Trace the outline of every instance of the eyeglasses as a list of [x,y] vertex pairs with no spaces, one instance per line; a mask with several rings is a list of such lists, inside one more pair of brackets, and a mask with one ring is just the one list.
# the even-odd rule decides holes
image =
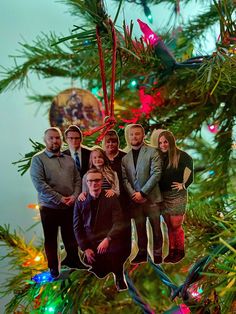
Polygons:
[[79,137],[67,137],[68,140],[81,140],[81,138]]
[[97,183],[103,180],[101,179],[89,179],[88,178],[87,183],[89,183],[89,184],[93,182]]
[[118,142],[117,138],[112,138],[110,137],[106,139],[106,143],[111,143],[109,142],[114,143],[118,143]]

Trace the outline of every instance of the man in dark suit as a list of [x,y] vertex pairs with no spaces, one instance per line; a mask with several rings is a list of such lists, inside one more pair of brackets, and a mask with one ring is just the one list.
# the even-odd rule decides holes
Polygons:
[[122,226],[123,220],[122,213],[118,199],[116,195],[109,198],[105,197],[105,193],[102,189],[102,173],[97,169],[92,168],[87,172],[86,177],[89,192],[86,197],[85,201],[76,201],[74,209],[74,232],[78,244],[85,254],[85,259],[86,263],[92,266],[91,271],[101,278],[104,277],[112,271],[115,276],[115,280],[118,291],[128,289],[124,278],[123,265],[128,254],[123,254],[122,250],[124,245],[125,240],[122,236]]
[[62,152],[65,153],[63,154],[70,155],[75,161],[78,169],[80,173],[81,179],[83,176],[87,171],[89,167],[89,162],[90,150],[81,145],[83,138],[82,133],[79,127],[75,125],[70,125],[66,130],[64,134],[65,134],[65,138],[67,143],[69,147],[70,148]]
[[142,126],[138,124],[127,125],[126,134],[128,145],[132,148],[122,160],[122,174],[124,186],[129,195],[132,202],[131,209],[131,215],[134,219],[136,227],[138,239],[138,245],[139,251],[132,263],[139,263],[147,261],[147,241],[146,220],[148,218],[152,228],[153,240],[153,253],[154,263],[159,264],[162,262],[162,248],[163,240],[160,225],[160,213],[158,204],[161,200],[161,196],[158,182],[161,176],[161,160],[158,151],[154,148],[149,146],[144,143],[145,132]]

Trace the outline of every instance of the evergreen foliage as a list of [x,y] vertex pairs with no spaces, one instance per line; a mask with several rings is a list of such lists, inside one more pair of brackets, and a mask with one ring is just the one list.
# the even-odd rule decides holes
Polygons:
[[[127,26],[124,21],[122,28],[115,26],[117,35],[116,100],[115,116],[117,121],[116,129],[121,137],[122,148],[125,144],[122,127],[129,121],[136,121],[142,123],[147,133],[147,141],[153,128],[168,128],[175,134],[182,148],[191,151],[195,164],[195,182],[190,191],[189,208],[186,219],[185,228],[187,247],[187,255],[183,262],[173,265],[163,265],[164,270],[178,288],[183,284],[193,268],[193,282],[204,290],[199,301],[191,300],[180,293],[174,301],[176,305],[183,303],[187,304],[193,313],[233,313],[235,309],[235,260],[236,256],[235,241],[236,236],[235,213],[235,145],[234,134],[236,107],[236,45],[235,0],[210,1],[198,1],[204,5],[204,12],[187,22],[174,40],[176,44],[171,46],[174,37],[164,29],[157,32],[172,51],[173,58],[169,64],[164,51],[157,51],[148,43],[133,36],[133,21]],[[20,233],[15,231],[11,234],[9,226],[0,226],[0,241],[9,251],[2,259],[9,261],[9,268],[15,272],[1,288],[2,295],[15,291],[6,309],[6,313],[49,313],[52,306],[56,313],[142,313],[152,313],[152,308],[157,313],[173,313],[173,291],[164,285],[152,264],[140,265],[135,271],[127,261],[126,268],[131,281],[138,291],[118,293],[114,289],[112,276],[101,280],[86,272],[65,270],[63,279],[56,281],[39,284],[30,279],[36,274],[46,269],[46,262],[42,250],[42,244],[26,243]],[[8,89],[27,87],[31,73],[37,74],[41,78],[62,77],[82,80],[90,90],[95,86],[101,87],[100,71],[95,28],[99,26],[105,58],[106,80],[110,82],[111,74],[112,37],[109,18],[102,1],[65,0],[72,14],[82,19],[83,25],[75,25],[73,32],[62,37],[52,33],[40,35],[32,44],[22,43],[18,55],[14,56],[14,66],[2,69],[3,78],[0,82],[0,93]],[[204,39],[205,32],[216,24],[220,25],[220,36],[215,52],[207,56],[192,56],[191,52],[194,45]],[[154,97],[160,92],[162,101],[156,100],[149,113],[142,112],[138,90],[141,86],[145,86],[145,92]],[[22,175],[28,170],[32,156],[45,146],[31,139],[33,150],[15,163]],[[205,125],[217,123],[219,131],[215,136],[211,144],[203,140],[201,133]],[[175,13],[177,0],[145,0],[146,5],[157,5],[165,3]],[[32,95],[31,100],[43,104],[49,104],[55,95]],[[92,147],[97,134],[85,139],[85,143]],[[198,272],[198,261],[209,262]],[[130,80],[137,80],[137,88],[130,89]],[[114,23],[124,2],[118,1],[117,12]],[[184,0],[180,5],[187,5],[192,0]],[[142,1],[129,1],[139,5]],[[141,299],[137,298],[139,292]],[[36,257],[40,258],[38,263]]]

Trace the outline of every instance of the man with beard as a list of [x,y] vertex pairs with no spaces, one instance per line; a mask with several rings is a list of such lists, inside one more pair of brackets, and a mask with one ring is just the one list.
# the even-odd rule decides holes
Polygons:
[[59,226],[61,230],[61,234],[67,255],[68,266],[75,268],[86,268],[81,262],[78,255],[78,249],[73,230],[73,207],[76,199],[81,190],[81,179],[73,159],[69,156],[65,155],[60,151],[62,143],[62,135],[60,130],[55,127],[50,127],[44,133],[44,140],[46,149],[36,154],[32,159],[30,173],[32,181],[38,193],[38,199],[40,207],[40,213],[43,229],[45,241],[45,249],[48,262],[48,267],[53,278],[59,277],[59,265],[57,248],[58,246],[57,239]]
[[160,213],[158,204],[161,200],[161,196],[158,182],[161,176],[161,160],[158,151],[154,148],[149,146],[144,143],[145,132],[142,126],[138,124],[127,125],[126,134],[127,145],[132,148],[122,160],[122,174],[124,187],[128,193],[132,202],[131,207],[131,217],[134,219],[136,227],[138,239],[138,245],[139,251],[132,263],[141,263],[147,261],[147,247],[148,243],[146,227],[146,222],[148,218],[152,228],[153,242],[153,253],[154,263],[159,264],[162,262],[162,246],[163,240],[160,225]]

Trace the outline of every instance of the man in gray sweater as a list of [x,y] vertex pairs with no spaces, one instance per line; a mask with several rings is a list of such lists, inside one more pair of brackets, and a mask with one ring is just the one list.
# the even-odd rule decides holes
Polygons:
[[64,264],[73,268],[87,268],[81,262],[78,255],[78,249],[73,230],[73,209],[76,198],[81,191],[81,178],[74,161],[71,157],[61,153],[62,137],[61,131],[57,128],[51,127],[44,132],[44,141],[47,148],[34,156],[31,164],[30,173],[32,181],[38,193],[38,199],[40,207],[40,213],[44,234],[45,242],[44,244],[50,272],[53,278],[59,277],[59,265],[57,247],[58,249],[57,239],[59,226],[61,229],[61,234],[67,255]]

